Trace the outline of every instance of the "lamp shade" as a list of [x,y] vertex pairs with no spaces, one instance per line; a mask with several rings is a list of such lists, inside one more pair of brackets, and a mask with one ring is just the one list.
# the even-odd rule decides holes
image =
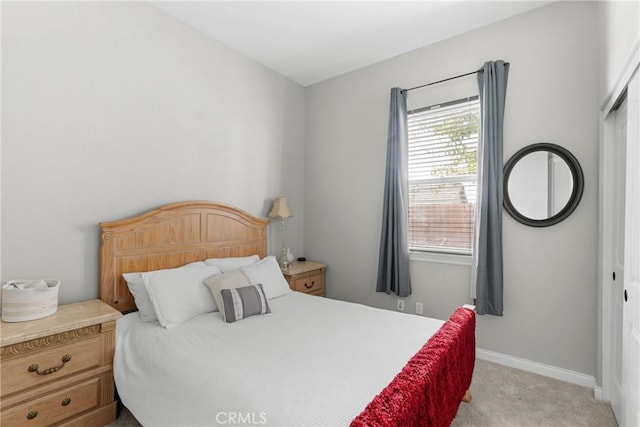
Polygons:
[[294,216],[289,208],[286,197],[280,196],[274,199],[274,204],[272,209],[267,216],[272,217],[288,218]]

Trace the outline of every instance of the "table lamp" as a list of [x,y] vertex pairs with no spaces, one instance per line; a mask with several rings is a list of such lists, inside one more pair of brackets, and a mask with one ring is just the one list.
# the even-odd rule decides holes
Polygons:
[[283,268],[289,267],[289,262],[287,259],[287,251],[285,243],[285,226],[284,222],[285,218],[289,218],[293,216],[292,212],[289,208],[286,197],[282,196],[279,196],[274,199],[274,204],[271,210],[268,215],[271,218],[280,218],[281,223],[282,239],[282,249],[281,256],[279,261],[279,265]]

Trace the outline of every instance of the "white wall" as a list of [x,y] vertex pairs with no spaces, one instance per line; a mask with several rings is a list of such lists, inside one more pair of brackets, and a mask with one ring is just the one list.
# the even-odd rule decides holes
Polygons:
[[598,1],[599,33],[599,48],[601,57],[599,63],[599,98],[602,105],[611,96],[631,58],[632,51],[640,49],[640,4],[637,0],[617,1]]
[[[2,281],[13,278],[61,278],[60,303],[96,298],[98,293],[99,222],[114,220],[146,211],[166,203],[188,200],[217,200],[243,208],[251,214],[266,216],[275,195],[286,194],[296,217],[288,222],[288,241],[294,253],[302,251],[303,188],[304,88],[182,24],[146,2],[2,2]],[[278,253],[280,244],[278,224],[271,226],[271,253]]]
[[[591,375],[596,372],[597,286],[597,152],[598,122],[596,4],[591,2],[558,2],[510,19],[309,87],[307,91],[307,134],[305,154],[305,256],[328,262],[327,296],[393,309],[396,297],[375,293],[386,149],[389,91],[394,86],[411,87],[478,69],[487,60],[503,59],[511,63],[507,94],[505,124],[505,161],[520,148],[535,142],[552,142],[568,148],[581,163],[585,176],[585,192],[577,209],[565,222],[543,229],[523,226],[504,213],[504,317],[479,316],[477,338],[481,348]],[[424,302],[425,315],[446,318],[456,306],[469,302],[469,265],[415,261],[411,263],[414,293],[405,306],[412,313],[416,302]],[[473,77],[409,93],[410,107],[473,94],[476,84]]]

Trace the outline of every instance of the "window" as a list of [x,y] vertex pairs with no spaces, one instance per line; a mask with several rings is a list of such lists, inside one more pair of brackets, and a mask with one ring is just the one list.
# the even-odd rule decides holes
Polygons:
[[437,105],[408,112],[408,144],[409,212],[409,249],[413,251],[429,251],[470,255],[473,247],[474,214],[476,202],[476,185],[479,109],[478,96]]

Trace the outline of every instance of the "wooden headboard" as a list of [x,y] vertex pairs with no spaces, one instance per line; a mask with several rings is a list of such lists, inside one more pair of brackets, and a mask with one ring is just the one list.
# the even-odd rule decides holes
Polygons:
[[129,292],[126,282],[122,277],[123,273],[140,272],[177,267],[184,264],[210,258],[258,255],[262,258],[267,255],[267,235],[268,219],[255,217],[235,207],[214,202],[202,201],[195,201],[170,204],[140,215],[116,221],[99,223],[102,230],[100,260],[100,299],[111,306],[124,313],[136,310],[134,299]]

